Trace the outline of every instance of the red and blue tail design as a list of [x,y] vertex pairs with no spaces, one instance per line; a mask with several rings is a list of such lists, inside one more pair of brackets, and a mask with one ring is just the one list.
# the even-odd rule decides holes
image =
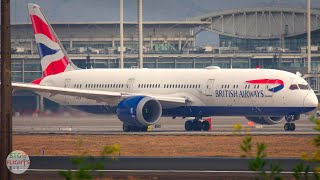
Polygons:
[[256,84],[278,84],[278,86],[268,89],[269,91],[273,92],[277,92],[284,88],[284,82],[282,80],[276,79],[258,79],[256,80],[252,80],[246,81],[247,83]]
[[40,57],[41,58],[41,62],[43,77],[56,74],[67,71],[74,70],[78,69],[71,61],[56,35],[51,26],[48,22],[41,10],[39,6],[34,4],[28,4],[28,7],[31,20]]

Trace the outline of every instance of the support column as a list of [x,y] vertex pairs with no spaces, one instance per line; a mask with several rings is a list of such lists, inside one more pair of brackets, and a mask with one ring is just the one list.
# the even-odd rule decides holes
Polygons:
[[33,45],[33,39],[32,41],[31,39],[30,44],[31,55],[33,55],[33,48],[34,50]]
[[178,49],[179,47],[179,52],[181,52],[182,48],[182,41],[180,36],[179,41],[179,45]]
[[116,40],[112,39],[112,47],[114,50],[115,46],[115,41]]
[[194,38],[192,41],[192,48],[196,47],[196,43]]
[[73,48],[73,42],[70,38],[70,49]]
[[25,82],[25,76],[24,71],[25,59],[23,58],[21,62],[21,68],[22,78],[22,82]]
[[138,0],[138,17],[139,33],[139,68],[143,68],[143,31],[142,20],[143,22],[142,13],[142,0]]
[[311,24],[310,9],[310,0],[307,0],[307,36],[308,52],[308,73],[311,73],[312,68],[311,67]]
[[1,144],[0,147],[0,179],[7,180],[12,180],[12,175],[6,165],[6,159],[8,154],[12,152],[12,97],[11,74],[11,40],[10,17],[10,0],[1,0],[1,102],[0,107],[1,105],[0,136],[0,140]]
[[36,106],[36,110],[40,110],[42,113],[44,110],[43,97],[38,95],[37,94],[36,101],[37,101]]
[[230,61],[230,68],[233,69],[233,58],[231,56]]
[[123,22],[124,21],[123,14],[123,0],[120,0],[120,61],[119,66],[121,69],[124,68],[124,37]]
[[153,51],[153,40],[151,36],[150,41],[150,50]]

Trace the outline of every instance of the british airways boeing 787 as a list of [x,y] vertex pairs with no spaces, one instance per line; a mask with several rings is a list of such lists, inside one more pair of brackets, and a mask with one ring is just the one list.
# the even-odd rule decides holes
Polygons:
[[284,128],[287,132],[295,130],[294,121],[299,119],[301,114],[314,110],[318,104],[317,97],[306,81],[297,75],[285,71],[266,69],[221,69],[217,67],[210,67],[203,69],[79,69],[73,64],[45,16],[38,5],[30,4],[28,6],[42,67],[43,77],[29,84],[17,83],[12,84],[15,89],[31,90],[57,103],[91,113],[105,114],[114,112],[122,122],[124,131],[145,131],[147,126],[157,123],[161,116],[178,117],[194,117],[185,123],[185,130],[190,131],[209,130],[209,125],[207,121],[202,121],[203,118],[213,116],[244,116],[249,120],[261,124],[276,124],[286,120]]

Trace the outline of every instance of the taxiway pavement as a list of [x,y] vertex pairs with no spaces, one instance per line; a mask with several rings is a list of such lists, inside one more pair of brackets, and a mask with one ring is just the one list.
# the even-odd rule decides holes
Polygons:
[[[122,122],[119,121],[116,116],[96,116],[74,117],[70,116],[36,117],[13,117],[13,129],[14,133],[61,133],[94,134],[122,134]],[[240,124],[244,127],[250,129],[251,134],[315,134],[314,125],[308,118],[308,116],[301,116],[300,120],[296,121],[296,132],[285,132],[283,128],[284,122],[274,125],[259,125],[249,126],[247,120],[243,117],[212,117],[212,130],[208,132],[186,132],[184,129],[184,124],[187,119],[176,118],[176,119],[162,117],[158,123],[158,128],[153,127],[151,132],[146,132],[150,134],[169,134],[173,135],[184,134],[215,134],[219,135],[228,134],[232,134],[234,124]],[[132,134],[146,134],[141,132]]]

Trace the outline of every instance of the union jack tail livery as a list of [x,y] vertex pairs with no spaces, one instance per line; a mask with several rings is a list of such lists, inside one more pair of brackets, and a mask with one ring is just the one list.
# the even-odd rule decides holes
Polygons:
[[42,69],[43,77],[56,74],[67,71],[75,70],[79,69],[72,63],[65,50],[51,26],[42,12],[39,6],[35,4],[28,4],[28,8],[33,28],[38,49],[39,54],[41,59],[41,65]]

